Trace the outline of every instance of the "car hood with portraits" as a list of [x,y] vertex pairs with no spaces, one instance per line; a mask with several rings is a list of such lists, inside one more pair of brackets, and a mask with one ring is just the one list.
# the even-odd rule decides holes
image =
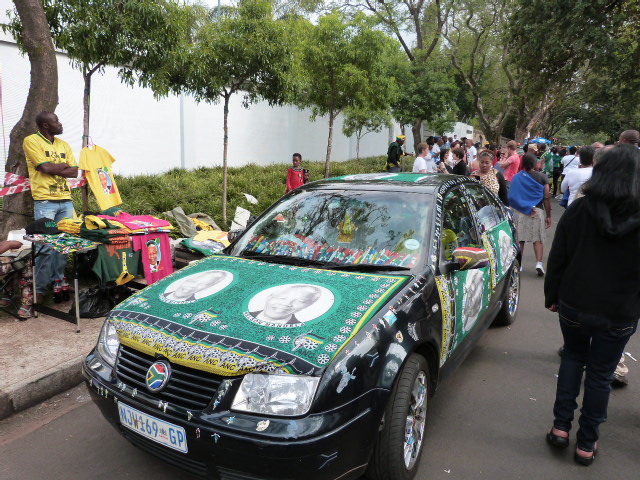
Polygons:
[[236,376],[251,372],[280,373],[315,375],[320,373],[352,338],[366,325],[410,277],[405,275],[389,275],[339,271],[282,264],[229,256],[212,256],[191,265],[130,297],[110,313],[109,321],[115,328],[121,343],[153,356],[160,355],[178,364],[225,376]]

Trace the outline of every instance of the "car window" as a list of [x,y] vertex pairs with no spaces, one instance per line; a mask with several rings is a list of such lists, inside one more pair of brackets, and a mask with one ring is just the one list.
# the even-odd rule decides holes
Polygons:
[[460,246],[466,246],[477,247],[481,246],[480,237],[476,229],[471,212],[466,199],[460,187],[456,187],[451,190],[445,195],[443,203],[443,216],[442,235],[441,235],[445,256],[447,260],[452,259],[453,250]]
[[500,206],[492,199],[480,185],[468,184],[467,183],[466,188],[471,197],[472,203],[478,213],[478,217],[485,232],[504,220]]
[[419,193],[403,193],[387,191],[327,190],[308,190],[285,198],[254,223],[238,241],[231,253],[236,256],[249,252],[265,255],[283,255],[323,262],[353,264],[397,265],[411,268],[426,257],[427,248],[429,244],[427,226],[433,201],[431,195]]

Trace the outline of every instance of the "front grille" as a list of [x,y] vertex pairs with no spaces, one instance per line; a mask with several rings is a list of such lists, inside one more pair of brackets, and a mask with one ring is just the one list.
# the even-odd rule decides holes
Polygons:
[[184,454],[158,444],[149,439],[132,432],[123,427],[123,434],[131,443],[145,451],[175,466],[191,473],[199,477],[204,478],[208,478],[208,470],[205,463],[189,458]]
[[223,379],[219,376],[169,362],[172,371],[169,381],[163,390],[157,393],[149,392],[146,387],[146,375],[149,368],[157,359],[125,346],[121,345],[117,360],[116,373],[119,380],[129,386],[144,391],[160,400],[191,410],[203,410],[210,402]]

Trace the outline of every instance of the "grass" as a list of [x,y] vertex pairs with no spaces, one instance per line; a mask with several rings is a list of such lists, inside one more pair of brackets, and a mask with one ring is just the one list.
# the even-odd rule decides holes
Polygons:
[[[211,216],[221,228],[227,227],[222,220],[222,186],[223,182],[222,167],[208,168],[201,167],[194,170],[174,169],[160,175],[138,175],[129,177],[117,176],[116,180],[123,202],[123,209],[132,214],[148,214],[162,217],[162,213],[180,205],[187,214],[201,212]],[[228,168],[228,205],[227,214],[229,226],[237,206],[245,208],[257,215],[279,199],[285,193],[288,164],[278,164],[263,166],[251,164],[238,168]],[[336,176],[359,173],[382,172],[386,157],[369,157],[362,159],[331,163],[331,176]],[[304,162],[303,167],[309,169],[311,180],[319,180],[324,178],[324,162]],[[81,208],[82,202],[79,190],[74,190],[73,199],[78,212]],[[257,205],[250,204],[242,193],[253,195],[258,201]],[[96,211],[98,207],[94,197],[90,195],[89,210]]]

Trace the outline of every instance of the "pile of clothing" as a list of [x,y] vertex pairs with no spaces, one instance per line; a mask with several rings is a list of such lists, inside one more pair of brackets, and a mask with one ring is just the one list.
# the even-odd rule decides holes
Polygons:
[[66,218],[59,222],[57,226],[58,230],[90,240],[106,244],[117,244],[130,242],[130,235],[144,235],[152,233],[169,233],[173,228],[169,222],[152,216],[137,216],[121,211],[115,216],[105,214],[85,215],[83,219],[74,219]]

